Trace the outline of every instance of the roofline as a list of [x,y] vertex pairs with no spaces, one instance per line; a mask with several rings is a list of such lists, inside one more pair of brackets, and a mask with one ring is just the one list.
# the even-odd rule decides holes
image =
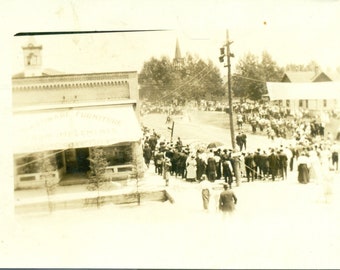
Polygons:
[[[17,74],[12,75],[12,79],[13,80],[32,79],[37,79],[53,77],[53,78],[64,77],[82,76],[101,75],[111,75],[109,74],[123,75],[131,73],[135,73],[137,74],[139,73],[135,70],[136,71],[127,71],[111,72],[107,72],[89,73],[76,73],[68,74],[70,73],[51,75],[34,76],[26,77],[13,77]],[[19,74],[21,73],[16,73]]]

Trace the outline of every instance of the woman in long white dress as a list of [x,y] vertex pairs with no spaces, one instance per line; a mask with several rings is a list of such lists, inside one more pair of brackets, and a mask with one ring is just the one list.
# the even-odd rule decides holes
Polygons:
[[187,181],[191,181],[191,182],[196,180],[196,174],[197,164],[196,159],[194,154],[192,154],[187,158],[186,163],[186,169],[187,173],[186,178]]
[[329,147],[325,146],[320,146],[320,159],[321,165],[324,171],[325,170],[329,170],[330,166],[331,151],[330,151]]
[[316,182],[314,183],[319,183],[322,179],[322,169],[320,160],[318,156],[317,157],[317,152],[313,149],[312,148],[309,152],[309,157],[310,163],[309,174],[310,180]]

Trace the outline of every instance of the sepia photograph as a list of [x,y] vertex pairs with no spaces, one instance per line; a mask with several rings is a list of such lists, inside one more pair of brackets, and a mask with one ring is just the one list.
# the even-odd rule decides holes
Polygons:
[[1,13],[6,30],[2,33],[1,57],[4,61],[1,78],[1,169],[3,173],[0,204],[0,267],[17,268],[63,268],[250,269],[336,269],[340,267],[340,174],[338,162],[340,147],[340,40],[338,36],[340,21],[340,0],[274,1],[257,0],[181,1],[135,1],[99,0],[25,1],[4,1]]

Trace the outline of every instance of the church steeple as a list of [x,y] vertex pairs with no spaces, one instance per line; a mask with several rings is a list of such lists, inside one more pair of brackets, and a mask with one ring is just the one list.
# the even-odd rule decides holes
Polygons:
[[30,36],[27,46],[22,46],[24,58],[24,71],[25,77],[40,76],[42,75],[42,59],[41,55],[42,47],[41,45],[36,45],[36,40],[35,42],[34,36]]
[[173,60],[173,63],[176,68],[181,68],[181,67],[183,64],[184,59],[182,58],[178,39],[177,37],[176,41],[175,56]]

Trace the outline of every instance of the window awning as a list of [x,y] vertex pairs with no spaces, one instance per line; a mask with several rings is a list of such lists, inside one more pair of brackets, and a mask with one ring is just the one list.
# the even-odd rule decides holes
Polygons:
[[97,146],[102,146],[125,142],[131,142],[140,140],[142,136],[141,128],[131,104],[125,105],[65,108],[50,110],[41,110],[25,112],[15,112],[13,116],[14,136],[13,141],[14,153],[28,153],[51,150]]

